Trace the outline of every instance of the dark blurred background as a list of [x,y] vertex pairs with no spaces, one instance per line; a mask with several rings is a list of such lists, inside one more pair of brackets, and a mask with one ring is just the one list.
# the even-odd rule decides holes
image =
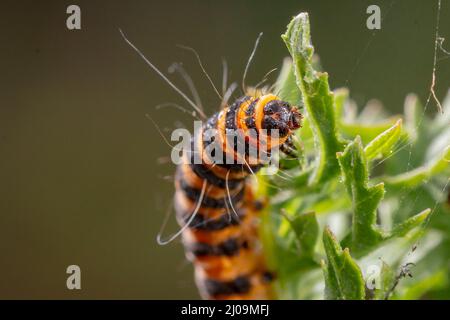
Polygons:
[[[373,1],[172,1],[2,1],[0,20],[0,298],[136,298],[140,299],[197,298],[190,265],[186,262],[179,241],[163,247],[156,244],[155,239],[172,198],[173,184],[167,177],[173,173],[174,165],[159,160],[169,156],[171,150],[145,115],[150,114],[169,137],[170,131],[181,124],[191,129],[192,118],[174,109],[155,110],[154,105],[166,102],[183,102],[124,42],[118,31],[119,26],[151,60],[165,72],[173,61],[182,62],[194,80],[210,113],[218,109],[218,101],[191,54],[176,47],[179,43],[196,48],[216,84],[222,80],[221,59],[226,58],[231,70],[231,80],[239,81],[256,37],[260,31],[265,33],[248,77],[248,83],[257,83],[268,70],[280,65],[287,52],[279,37],[292,16],[302,11],[310,12],[313,41],[333,88],[348,86],[354,99],[361,105],[373,98],[379,98],[392,113],[401,112],[405,95],[416,91],[424,101],[429,92],[432,71],[437,1],[421,0]],[[450,83],[450,58],[438,62],[436,94],[441,100]],[[377,3],[382,9],[382,30],[374,32],[366,29],[366,7]],[[82,272],[82,291],[66,290],[66,267],[72,264],[80,265]],[[74,3],[81,7],[82,30],[70,31],[66,28],[66,7]],[[450,38],[450,3],[442,1],[440,36]],[[173,220],[166,234],[178,230]],[[436,106],[430,103],[429,112],[436,112]],[[175,77],[177,83],[184,89],[184,84]]]

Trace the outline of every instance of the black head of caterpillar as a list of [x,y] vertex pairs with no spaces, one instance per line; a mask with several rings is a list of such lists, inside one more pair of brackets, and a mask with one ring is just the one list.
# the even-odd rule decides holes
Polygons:
[[272,94],[266,94],[258,96],[256,95],[250,96],[246,96],[237,100],[234,104],[224,110],[225,116],[227,120],[221,127],[221,116],[219,115],[218,126],[219,130],[223,128],[227,130],[234,129],[239,129],[245,132],[247,136],[256,133],[256,142],[254,139],[253,144],[259,145],[270,141],[270,146],[267,146],[269,152],[272,146],[287,144],[292,148],[290,141],[290,135],[297,129],[301,127],[302,116],[297,107],[293,107],[287,102]]
[[301,124],[302,115],[295,107],[291,107],[289,103],[279,100],[272,100],[265,105],[263,110],[264,114],[261,127],[268,130],[268,134],[270,134],[271,130],[278,130],[280,137],[284,137],[294,130],[300,128]]

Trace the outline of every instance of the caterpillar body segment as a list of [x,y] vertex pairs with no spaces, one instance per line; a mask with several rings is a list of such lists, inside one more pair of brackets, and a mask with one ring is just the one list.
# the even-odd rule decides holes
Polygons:
[[[302,116],[296,109],[272,94],[257,96],[244,96],[211,117],[204,124],[200,133],[193,136],[191,143],[191,152],[185,155],[185,163],[178,165],[175,180],[176,190],[174,200],[178,223],[185,228],[182,234],[182,238],[187,258],[194,264],[196,282],[202,297],[208,299],[271,299],[270,284],[273,276],[266,268],[258,236],[258,214],[263,206],[254,197],[248,177],[258,171],[264,164],[259,157],[250,154],[249,150],[253,148],[260,149],[263,143],[268,153],[275,147],[284,146],[279,149],[290,149],[289,137],[293,131],[299,128]],[[206,137],[207,129],[215,129],[218,133],[219,156],[232,161],[214,162],[209,153],[205,152],[211,142],[210,137]],[[240,130],[245,136],[243,148],[239,149],[227,140],[227,131]],[[201,163],[193,161],[195,149],[200,154]],[[276,130],[278,134],[276,139],[271,139],[270,130]]]

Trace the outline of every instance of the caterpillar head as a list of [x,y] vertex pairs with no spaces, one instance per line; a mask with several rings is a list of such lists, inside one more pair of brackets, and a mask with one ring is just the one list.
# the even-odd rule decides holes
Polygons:
[[263,111],[264,113],[262,120],[261,128],[267,129],[270,134],[270,130],[278,130],[280,137],[285,137],[290,134],[295,130],[301,127],[302,114],[298,110],[296,107],[292,107],[289,103],[279,100],[272,100],[265,104]]

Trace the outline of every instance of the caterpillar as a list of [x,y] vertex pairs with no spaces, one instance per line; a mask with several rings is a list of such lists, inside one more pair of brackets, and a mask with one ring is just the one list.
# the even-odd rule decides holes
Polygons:
[[[222,100],[223,109],[204,121],[201,128],[190,140],[190,147],[183,155],[185,160],[176,167],[174,203],[176,218],[181,228],[166,244],[181,234],[186,256],[194,265],[195,280],[201,296],[206,299],[246,299],[259,300],[272,298],[270,284],[275,276],[266,267],[258,234],[258,216],[265,205],[263,201],[255,199],[250,176],[267,164],[260,151],[263,150],[268,156],[276,148],[289,155],[295,156],[295,148],[291,139],[293,131],[301,127],[302,116],[297,107],[292,106],[275,95],[257,90],[253,90],[237,100],[229,106]],[[162,78],[196,110],[203,116],[203,110],[179,89],[134,46],[119,29],[123,38],[145,61]],[[229,144],[228,131],[239,131],[241,135],[241,149],[234,139]],[[258,44],[260,34],[246,67],[243,78],[242,85],[245,93],[245,74]],[[219,146],[212,152],[205,152],[213,141]],[[219,132],[213,139],[206,133],[211,130]],[[193,159],[200,154],[200,162]],[[256,156],[250,150],[258,150]],[[199,60],[204,74],[206,72]]]
[[[202,297],[210,299],[270,299],[269,283],[272,279],[272,274],[266,270],[257,233],[257,221],[258,213],[261,209],[261,203],[255,200],[247,177],[261,168],[262,164],[248,165],[249,159],[243,164],[210,164],[212,159],[202,159],[202,164],[194,164],[192,159],[178,166],[175,178],[176,189],[174,202],[178,221],[182,227],[190,222],[188,227],[183,231],[182,236],[187,258],[194,264],[196,282]],[[229,147],[225,138],[225,131],[240,129],[245,133],[251,129],[255,129],[258,139],[245,139],[245,150],[249,150],[251,146],[259,149],[262,141],[260,130],[279,130],[278,141],[271,141],[268,151],[278,145],[285,147],[290,143],[289,138],[293,131],[300,127],[301,115],[296,108],[281,100],[272,93],[260,96],[245,96],[237,100],[230,106],[210,117],[204,125],[202,130],[214,128],[218,130],[224,158],[229,157],[233,159],[247,156],[240,153],[233,147]],[[203,158],[209,156],[203,152],[208,140],[202,132],[192,137],[192,143],[197,145]]]

